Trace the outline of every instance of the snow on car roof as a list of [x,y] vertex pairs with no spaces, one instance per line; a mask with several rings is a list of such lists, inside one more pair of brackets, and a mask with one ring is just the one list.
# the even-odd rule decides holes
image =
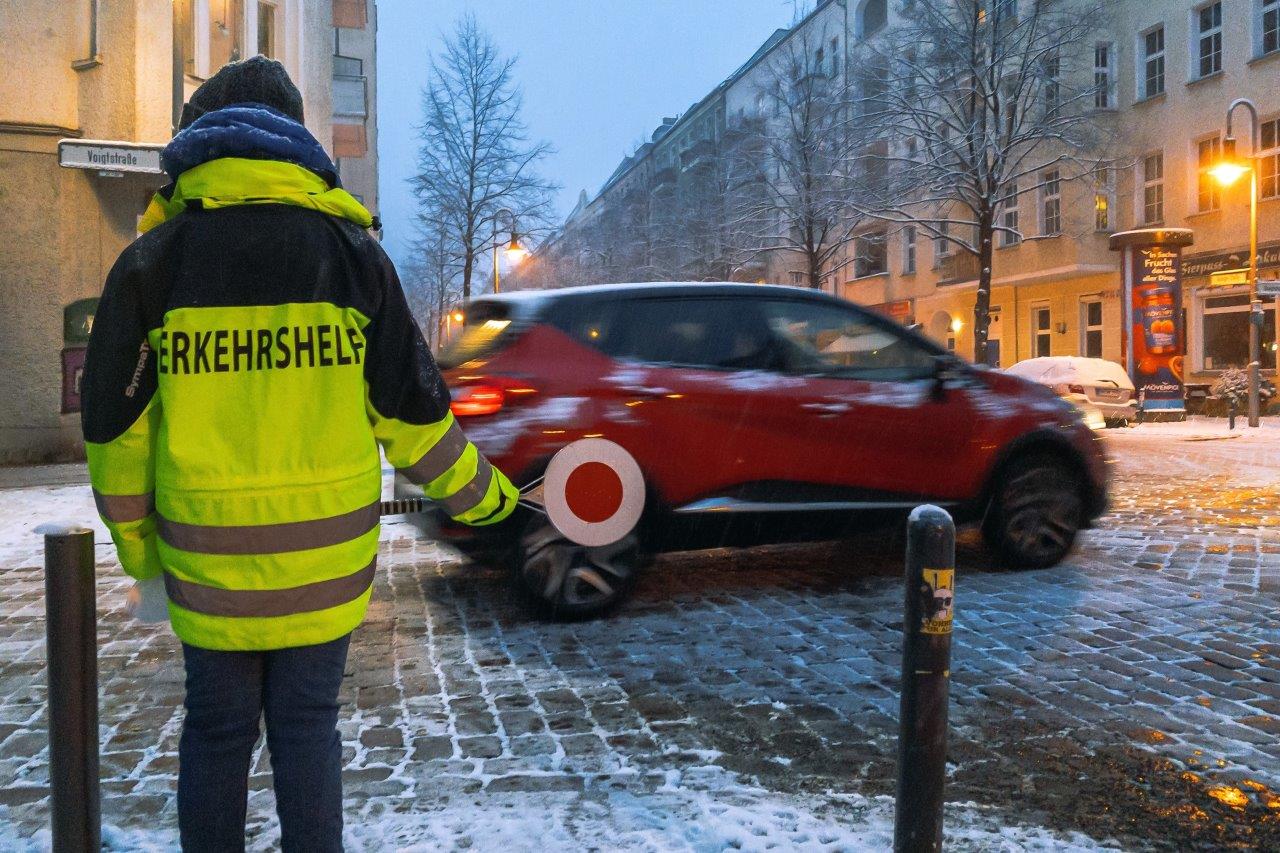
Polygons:
[[1123,365],[1103,359],[1074,356],[1050,356],[1028,359],[1017,363],[1004,370],[1009,373],[1040,382],[1062,382],[1095,383],[1100,381],[1115,383],[1118,387],[1132,390],[1133,386]]

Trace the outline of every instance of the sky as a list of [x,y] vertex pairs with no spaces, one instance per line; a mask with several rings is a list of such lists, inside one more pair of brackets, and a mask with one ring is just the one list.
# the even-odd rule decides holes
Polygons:
[[791,23],[795,4],[788,0],[440,0],[378,0],[378,80],[380,203],[385,245],[398,264],[405,260],[415,202],[407,181],[414,171],[421,92],[429,77],[429,61],[459,17],[471,11],[505,54],[518,56],[515,77],[524,94],[523,117],[533,139],[548,141],[556,151],[542,164],[543,175],[561,185],[556,205],[561,219],[571,210],[583,188],[592,196],[624,157],[668,116],[680,114],[743,63],[775,29]]

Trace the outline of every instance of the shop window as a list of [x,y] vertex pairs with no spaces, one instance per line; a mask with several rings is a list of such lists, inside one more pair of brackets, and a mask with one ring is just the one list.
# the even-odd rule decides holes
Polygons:
[[1221,140],[1217,135],[1197,141],[1197,210],[1202,213],[1216,210],[1221,207],[1221,184],[1208,172],[1221,158]]
[[1162,222],[1164,218],[1164,191],[1163,158],[1162,151],[1145,155],[1142,164],[1143,207],[1143,224],[1157,224]]
[[1049,306],[1042,306],[1032,308],[1032,357],[1046,357],[1050,355],[1052,334],[1051,325],[1051,314]]
[[[1203,370],[1221,370],[1231,367],[1246,367],[1249,360],[1249,319],[1250,301],[1247,292],[1227,295],[1204,297],[1203,302],[1201,324],[1202,358]],[[1265,343],[1275,340],[1275,309],[1264,304],[1264,326],[1261,339]]]
[[1141,94],[1142,98],[1150,98],[1163,93],[1165,89],[1165,34],[1163,24],[1139,36],[1139,43],[1141,60],[1140,77],[1142,81]]
[[1081,332],[1080,351],[1083,356],[1093,358],[1101,358],[1103,342],[1103,306],[1100,298],[1085,298],[1080,305],[1080,328]]

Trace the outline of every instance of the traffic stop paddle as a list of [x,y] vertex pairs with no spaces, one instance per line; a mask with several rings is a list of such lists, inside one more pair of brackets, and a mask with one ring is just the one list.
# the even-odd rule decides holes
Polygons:
[[915,508],[908,519],[899,742],[894,843],[895,853],[915,853],[941,850],[943,826],[943,794],[945,775],[951,640],[954,605],[955,528],[951,516],[938,506],[926,505]]

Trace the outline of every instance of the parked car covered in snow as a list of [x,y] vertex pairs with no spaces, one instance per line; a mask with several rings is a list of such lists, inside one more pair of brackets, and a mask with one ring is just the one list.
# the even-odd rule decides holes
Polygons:
[[[519,486],[536,481],[556,451],[578,438],[603,437],[632,454],[646,482],[646,506],[635,533],[610,546],[591,548],[574,545],[533,514],[519,542],[488,541],[485,528],[465,528],[437,514],[412,517],[428,534],[485,563],[506,563],[532,601],[559,616],[581,617],[601,612],[624,598],[646,556],[661,551],[833,538],[876,524],[899,524],[912,507],[933,502],[950,510],[958,522],[979,522],[990,547],[1012,568],[1039,568],[1057,563],[1106,504],[1107,476],[1099,438],[1081,422],[1077,410],[1043,387],[1014,376],[969,365],[929,339],[854,304],[805,289],[767,285],[668,283],[589,286],[478,297],[467,307],[464,330],[439,357],[458,422],[483,453]],[[422,491],[397,477],[396,498],[421,497]]]
[[1122,365],[1103,359],[1072,356],[1053,356],[1028,359],[1015,364],[1004,371],[1050,387],[1062,397],[1078,405],[1088,422],[1093,413],[1095,422],[1099,414],[1105,426],[1124,426],[1136,418],[1137,404],[1134,385]]

